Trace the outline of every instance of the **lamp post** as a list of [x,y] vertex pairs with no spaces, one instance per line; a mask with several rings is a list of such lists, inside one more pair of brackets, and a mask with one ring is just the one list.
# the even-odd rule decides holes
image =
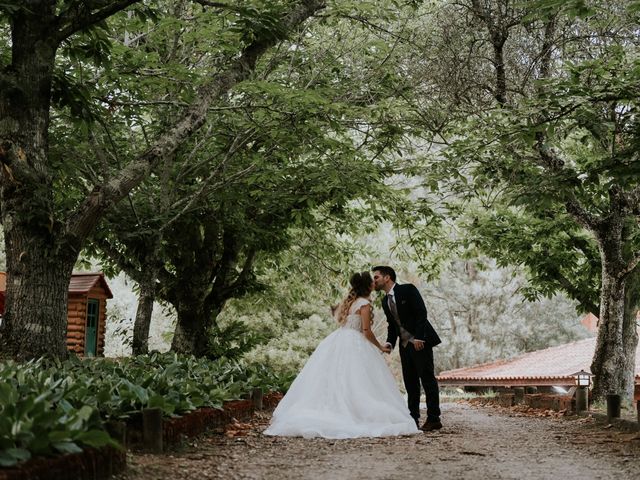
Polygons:
[[577,387],[576,394],[576,413],[588,410],[588,392],[591,381],[592,374],[583,370],[582,370],[571,375],[575,378],[575,383]]

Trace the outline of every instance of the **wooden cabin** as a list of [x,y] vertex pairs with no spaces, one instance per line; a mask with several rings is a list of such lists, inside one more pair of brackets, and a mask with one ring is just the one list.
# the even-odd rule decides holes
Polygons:
[[[74,273],[71,277],[68,294],[67,346],[69,350],[81,356],[103,356],[106,325],[106,300],[114,297],[102,273]],[[6,276],[5,272],[0,272],[0,312],[4,313],[6,284]]]

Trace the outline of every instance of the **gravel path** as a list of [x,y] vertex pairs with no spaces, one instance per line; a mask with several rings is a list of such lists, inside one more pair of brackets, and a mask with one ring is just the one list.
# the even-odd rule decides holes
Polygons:
[[564,418],[536,417],[498,408],[473,406],[465,403],[448,403],[443,405],[443,422],[445,426],[442,430],[413,436],[376,439],[336,440],[266,437],[260,433],[268,424],[269,414],[259,414],[251,424],[238,424],[224,434],[214,434],[192,442],[179,451],[163,455],[134,455],[129,459],[130,469],[118,478],[124,480],[177,479],[395,479],[399,478],[454,479],[478,478],[505,479],[631,479],[640,477],[640,434],[619,432],[596,424],[591,419],[570,417]]

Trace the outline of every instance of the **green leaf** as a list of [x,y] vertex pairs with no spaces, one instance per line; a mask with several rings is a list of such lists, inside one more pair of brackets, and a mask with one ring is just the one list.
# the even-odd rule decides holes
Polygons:
[[4,451],[0,451],[0,466],[5,467],[11,467],[17,464],[18,460]]
[[10,448],[0,452],[0,466],[12,466],[20,462],[28,460],[31,458],[31,453],[27,450],[23,448]]
[[113,441],[109,435],[106,431],[102,430],[93,429],[85,432],[83,432],[76,437],[76,440],[87,445],[94,447],[101,447],[101,446],[113,444]]
[[147,403],[148,408],[158,408],[162,409],[165,413],[167,413],[166,411],[169,406],[167,402],[163,396],[159,395],[154,395],[149,398],[148,405]]
[[53,448],[57,450],[58,452],[67,454],[72,453],[81,453],[82,449],[74,442],[68,441],[66,442],[57,442],[52,444]]
[[52,431],[48,433],[48,436],[49,440],[52,444],[55,443],[59,443],[71,440],[71,434],[69,431],[63,430],[60,430],[56,431]]

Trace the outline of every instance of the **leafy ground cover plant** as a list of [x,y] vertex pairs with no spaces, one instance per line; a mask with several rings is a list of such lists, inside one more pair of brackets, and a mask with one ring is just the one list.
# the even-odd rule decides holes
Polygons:
[[234,360],[221,359],[214,361],[169,353],[148,355],[119,359],[71,359],[64,362],[41,359],[24,363],[5,361],[0,363],[0,466],[13,466],[36,455],[80,452],[85,446],[98,447],[117,444],[104,429],[105,422],[111,420],[126,420],[144,408],[159,407],[166,416],[178,415],[203,407],[221,408],[225,401],[238,399],[257,388],[267,391],[288,386],[290,382],[260,365],[249,366]]

